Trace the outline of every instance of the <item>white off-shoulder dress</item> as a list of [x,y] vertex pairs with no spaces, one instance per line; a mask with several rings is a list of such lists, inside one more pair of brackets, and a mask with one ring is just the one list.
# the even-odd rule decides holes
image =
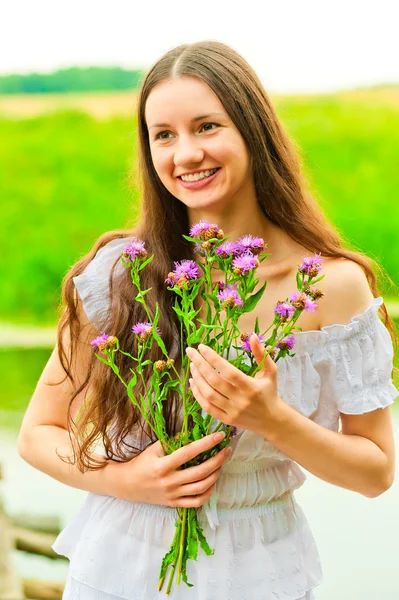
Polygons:
[[[299,466],[259,435],[249,430],[239,430],[232,441],[233,453],[223,467],[212,497],[198,512],[207,540],[216,553],[210,557],[199,551],[198,561],[187,561],[188,580],[195,586],[175,585],[169,598],[176,600],[315,600],[314,588],[322,581],[322,570],[316,544],[304,514],[293,494],[306,480]],[[157,585],[161,560],[169,548],[174,535],[175,508],[125,501],[112,497],[89,493],[76,518],[59,535],[53,546],[56,552],[69,558],[70,564],[63,600],[153,600],[167,598],[165,591],[157,592]],[[320,330],[296,333],[295,356],[278,361],[278,391],[282,399],[297,411],[325,428],[338,432],[339,413],[361,414],[391,405],[398,394],[391,379],[393,351],[389,333],[377,315],[382,298],[377,298],[364,313],[354,317],[349,325],[331,325]],[[108,278],[110,268],[130,238],[112,241],[100,250],[82,274],[74,280],[88,317],[102,331],[101,324],[107,312]]]

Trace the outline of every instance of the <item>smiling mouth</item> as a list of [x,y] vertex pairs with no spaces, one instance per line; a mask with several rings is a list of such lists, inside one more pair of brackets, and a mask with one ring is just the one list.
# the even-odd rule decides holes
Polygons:
[[[193,182],[200,181],[207,178],[207,177],[211,177],[213,175],[219,170],[220,170],[220,167],[212,169],[206,169],[202,171],[200,171],[191,175],[194,175],[198,174],[197,173],[204,172],[203,173],[207,171],[211,174],[207,175],[206,175],[197,179],[187,180],[184,182],[189,182],[187,183]],[[182,178],[184,175],[182,176],[181,176],[176,177],[184,181]],[[187,174],[188,177],[191,174],[188,174]]]

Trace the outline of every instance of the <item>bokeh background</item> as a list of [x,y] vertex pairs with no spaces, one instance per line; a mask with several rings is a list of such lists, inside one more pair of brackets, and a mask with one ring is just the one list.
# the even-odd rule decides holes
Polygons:
[[[255,68],[272,99],[281,120],[295,142],[312,191],[350,246],[368,254],[382,265],[387,275],[379,283],[392,315],[399,321],[399,206],[397,198],[399,183],[399,71],[395,49],[396,3],[381,1],[377,6],[361,2],[248,2],[243,5],[204,1],[194,7],[180,1],[168,3],[152,2],[142,7],[123,1],[108,3],[87,1],[82,5],[72,2],[6,2],[1,9],[0,72],[0,283],[0,461],[3,469],[2,496],[5,512],[15,520],[21,511],[40,516],[54,515],[63,527],[74,517],[86,493],[69,488],[30,468],[17,454],[16,441],[22,417],[39,376],[51,352],[60,308],[61,281],[72,265],[89,250],[103,232],[128,226],[139,208],[140,191],[128,176],[136,164],[136,94],[143,76],[152,63],[174,45],[213,38],[233,46]],[[396,483],[384,496],[371,500],[327,484],[309,474],[307,484],[297,493],[319,544],[326,579],[317,591],[317,600],[398,599],[399,587],[395,574],[399,521],[397,515],[399,489]],[[5,560],[28,586],[31,579],[64,582],[68,563],[13,549]],[[396,440],[399,434],[399,412],[392,410]]]

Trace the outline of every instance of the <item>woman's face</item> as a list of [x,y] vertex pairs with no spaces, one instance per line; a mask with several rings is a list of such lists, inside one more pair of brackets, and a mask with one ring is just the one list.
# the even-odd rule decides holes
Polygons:
[[[184,77],[163,81],[154,87],[147,100],[145,110],[145,117],[148,129],[151,154],[155,170],[166,189],[193,211],[225,211],[233,202],[250,201],[255,195],[248,151],[243,138],[231,120],[219,99],[206,83],[195,77]],[[214,175],[205,172],[205,178],[197,181],[183,181],[181,175],[199,173],[218,169]]]

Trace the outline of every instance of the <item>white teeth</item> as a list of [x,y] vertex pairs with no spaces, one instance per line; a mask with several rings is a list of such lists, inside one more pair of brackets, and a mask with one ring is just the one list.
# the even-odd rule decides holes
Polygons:
[[217,169],[211,169],[213,170],[208,170],[197,173],[193,175],[182,175],[181,178],[184,181],[190,182],[197,181],[204,178],[209,176],[216,172]]

